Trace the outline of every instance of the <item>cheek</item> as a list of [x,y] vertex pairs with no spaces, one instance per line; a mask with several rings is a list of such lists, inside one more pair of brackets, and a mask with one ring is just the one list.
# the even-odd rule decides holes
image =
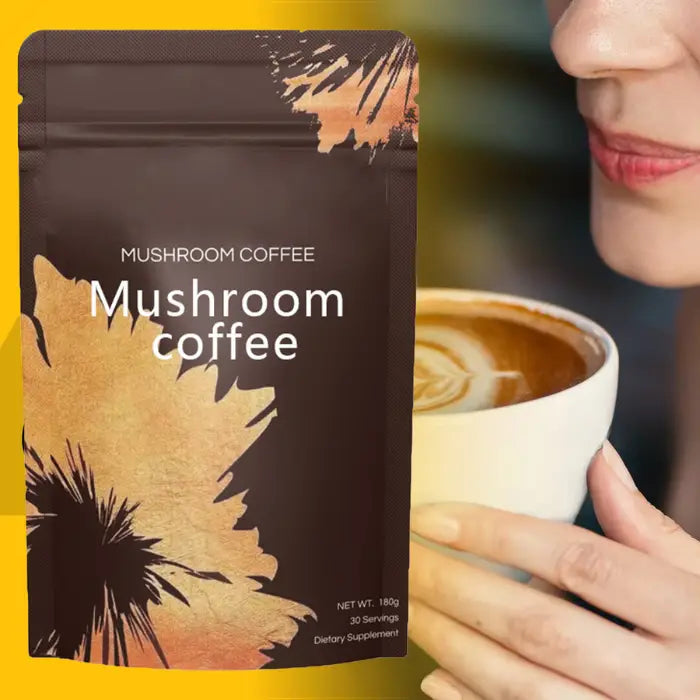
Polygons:
[[546,6],[550,22],[552,26],[555,26],[559,20],[573,0],[546,0]]

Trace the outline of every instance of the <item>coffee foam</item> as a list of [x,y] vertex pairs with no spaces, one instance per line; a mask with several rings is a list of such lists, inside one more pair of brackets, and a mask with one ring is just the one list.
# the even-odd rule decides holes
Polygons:
[[416,330],[416,345],[414,379],[414,412],[466,412],[516,404],[556,393],[581,382],[602,366],[605,352],[599,342],[571,323],[539,311],[500,302],[482,301],[449,301],[437,300],[419,302]]

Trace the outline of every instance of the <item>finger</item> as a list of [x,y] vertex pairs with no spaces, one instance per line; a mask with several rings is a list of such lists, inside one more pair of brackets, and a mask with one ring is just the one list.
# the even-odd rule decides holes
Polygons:
[[700,579],[667,563],[578,527],[469,504],[440,504],[418,507],[412,511],[411,525],[414,532],[426,539],[528,572],[582,598],[597,607],[659,636],[669,638],[696,636],[700,631],[700,613],[697,603],[700,598]]
[[[545,667],[616,697],[630,692],[630,686],[634,686],[637,698],[647,697],[645,693],[663,677],[665,656],[660,642],[643,638],[582,608],[436,552],[415,542],[411,548],[410,589],[411,598],[431,607],[539,666]],[[627,678],[625,669],[640,668],[633,679]]]
[[493,700],[508,697],[537,698],[541,700],[599,700],[604,696],[569,679],[533,664],[478,633],[420,602],[413,600],[409,616],[409,633],[414,641],[442,666],[447,672],[466,686],[473,694],[486,700]]
[[564,599],[566,596],[565,592],[550,583],[539,578],[533,577],[527,584],[530,588],[555,597]]
[[623,544],[646,553],[696,575],[700,575],[700,543],[683,530],[671,519],[647,501],[635,485],[621,458],[610,444],[605,446],[594,459],[588,472],[588,483],[597,517],[607,536]]
[[477,695],[444,670],[440,669],[426,676],[421,685],[422,692],[433,700],[482,700],[484,699]]

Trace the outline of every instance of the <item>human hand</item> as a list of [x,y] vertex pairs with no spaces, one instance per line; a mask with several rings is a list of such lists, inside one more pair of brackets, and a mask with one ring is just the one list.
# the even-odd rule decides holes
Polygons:
[[596,513],[609,540],[577,527],[471,505],[445,504],[417,507],[412,514],[412,531],[428,540],[527,571],[561,590],[576,594],[593,605],[633,624],[636,630],[628,630],[556,596],[507,579],[413,542],[411,555],[409,633],[443,668],[426,677],[421,688],[435,700],[503,699],[552,700],[692,700],[700,696],[700,544],[644,499],[615,451],[607,444],[590,465],[588,479]]

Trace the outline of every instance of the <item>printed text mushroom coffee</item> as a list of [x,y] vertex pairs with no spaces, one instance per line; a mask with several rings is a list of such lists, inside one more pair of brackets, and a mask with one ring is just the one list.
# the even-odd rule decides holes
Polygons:
[[415,190],[418,66],[413,42],[396,32],[41,32],[26,39],[20,54],[21,277],[30,654],[118,665],[164,668],[252,669],[335,663],[405,653],[414,303]]

